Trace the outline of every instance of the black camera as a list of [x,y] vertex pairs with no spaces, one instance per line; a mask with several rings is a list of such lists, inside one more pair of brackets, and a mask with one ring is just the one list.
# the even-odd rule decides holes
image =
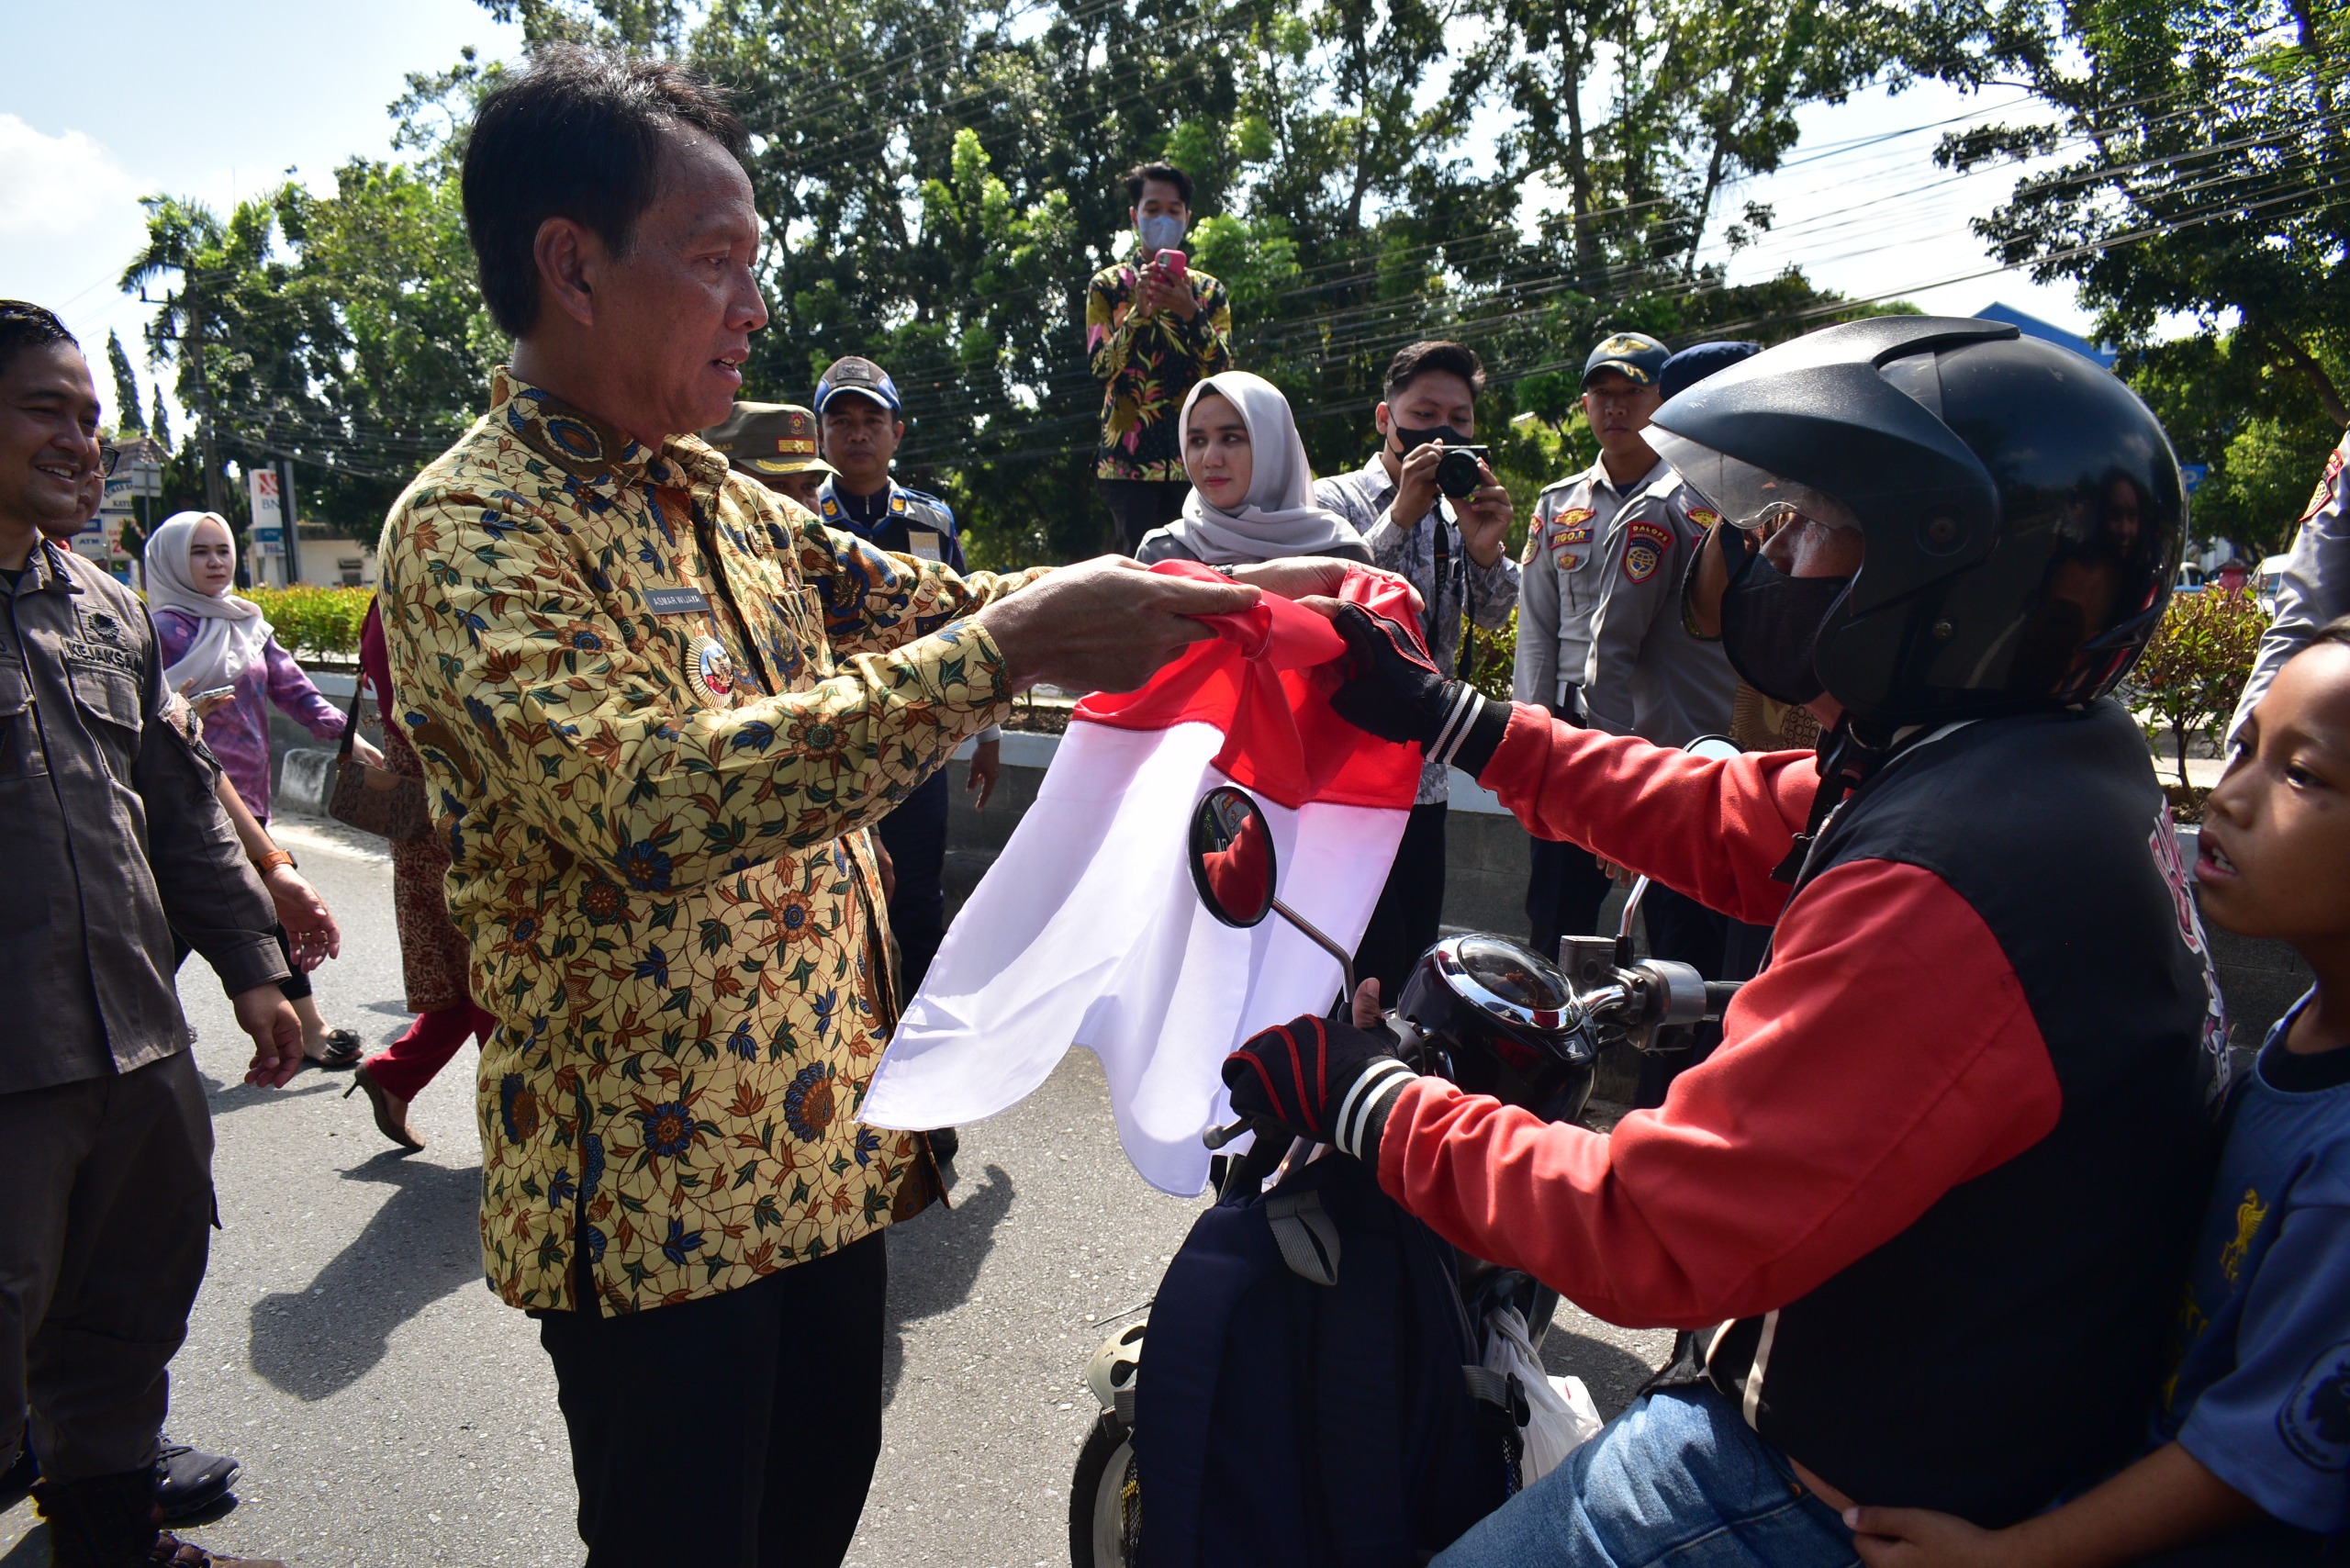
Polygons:
[[1434,476],[1437,487],[1446,497],[1458,500],[1479,490],[1485,483],[1482,464],[1489,449],[1482,445],[1448,446],[1442,453],[1435,467]]

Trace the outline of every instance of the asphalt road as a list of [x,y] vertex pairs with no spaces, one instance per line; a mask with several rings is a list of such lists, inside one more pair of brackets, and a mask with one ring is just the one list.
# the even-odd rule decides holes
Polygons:
[[[475,1217],[478,1171],[470,1050],[420,1098],[411,1117],[430,1147],[404,1156],[375,1134],[362,1098],[340,1099],[348,1076],[307,1072],[278,1092],[239,1084],[246,1050],[208,971],[194,960],[184,989],[218,1133],[215,1170],[223,1222],[186,1346],[174,1364],[172,1436],[241,1457],[246,1465],[233,1509],[188,1533],[206,1546],[314,1564],[578,1564],[567,1446],[549,1369],[527,1318],[499,1304],[481,1282]],[[850,1563],[868,1568],[1019,1568],[1066,1562],[1068,1481],[1077,1450],[1096,1412],[1080,1375],[1107,1318],[1144,1301],[1200,1206],[1146,1188],[1118,1152],[1099,1069],[1081,1049],[1031,1099],[994,1121],[965,1129],[949,1211],[934,1210],[890,1232],[889,1393],[884,1453]],[[406,1026],[386,857],[332,823],[285,822],[279,832],[341,921],[345,955],[314,977],[325,1013],[377,1043]],[[1669,1350],[1670,1334],[1620,1331],[1567,1309],[1545,1350],[1553,1370],[1579,1373],[1611,1414]],[[29,1503],[0,1510],[0,1568],[34,1568],[48,1559]]]

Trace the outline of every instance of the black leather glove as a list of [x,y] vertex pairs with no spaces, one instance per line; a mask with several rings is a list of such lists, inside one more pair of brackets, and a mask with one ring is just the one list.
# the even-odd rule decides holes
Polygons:
[[1427,758],[1449,763],[1475,777],[1490,760],[1506,727],[1510,705],[1488,700],[1465,681],[1446,678],[1404,627],[1355,605],[1346,605],[1334,616],[1334,624],[1352,650],[1349,677],[1330,700],[1339,716],[1383,740],[1419,744]]
[[1259,1033],[1227,1057],[1221,1071],[1237,1114],[1277,1125],[1297,1136],[1334,1146],[1375,1165],[1378,1137],[1398,1091],[1417,1076],[1392,1054],[1387,1036],[1310,1014]]

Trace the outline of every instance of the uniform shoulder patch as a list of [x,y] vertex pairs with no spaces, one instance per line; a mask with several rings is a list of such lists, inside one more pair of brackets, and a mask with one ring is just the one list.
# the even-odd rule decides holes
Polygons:
[[1665,526],[1645,520],[1633,520],[1626,524],[1626,542],[1622,571],[1627,581],[1636,584],[1644,583],[1654,576],[1673,549],[1673,534]]
[[2342,445],[2338,445],[2329,455],[2319,482],[2309,504],[2300,521],[2305,522],[2312,519],[2334,502],[2341,476],[2344,466],[2344,446],[2350,446],[2349,439]]

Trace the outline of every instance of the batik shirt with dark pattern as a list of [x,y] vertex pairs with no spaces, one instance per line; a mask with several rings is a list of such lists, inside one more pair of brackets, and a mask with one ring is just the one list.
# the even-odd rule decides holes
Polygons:
[[692,436],[648,450],[501,371],[488,412],[395,504],[383,535],[381,599],[395,684],[451,854],[450,913],[470,942],[473,997],[498,1019],[481,1064],[484,1260],[491,1287],[516,1307],[574,1307],[570,1259],[583,1244],[605,1309],[622,1312],[713,1294],[832,1251],[927,1204],[935,1177],[907,1135],[862,1127],[855,1118],[890,1021],[877,868],[858,826],[881,816],[1010,703],[1002,653],[967,614],[1028,579],[975,575],[877,551],[737,475]]
[[1223,283],[1196,269],[1186,274],[1199,311],[1189,322],[1165,312],[1137,317],[1133,310],[1141,254],[1101,270],[1088,285],[1087,342],[1092,374],[1104,386],[1096,477],[1188,484],[1179,446],[1178,422],[1183,403],[1196,381],[1231,368],[1229,295]]

